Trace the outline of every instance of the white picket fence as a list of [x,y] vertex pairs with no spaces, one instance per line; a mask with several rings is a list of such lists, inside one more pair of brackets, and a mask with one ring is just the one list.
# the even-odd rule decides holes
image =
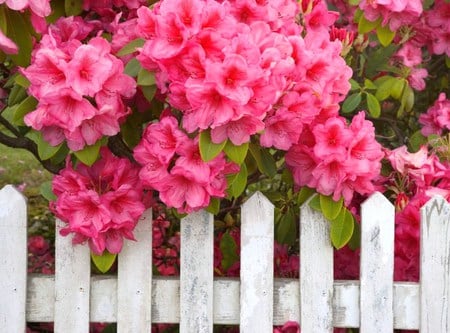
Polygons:
[[256,193],[242,206],[241,255],[241,279],[213,278],[213,217],[204,211],[192,214],[181,221],[181,274],[179,278],[152,277],[151,252],[151,210],[145,213],[135,232],[138,242],[126,242],[118,261],[118,276],[91,276],[89,250],[87,246],[72,246],[70,238],[56,237],[56,276],[27,274],[26,201],[12,186],[6,186],[0,193],[0,332],[24,332],[26,322],[55,322],[55,332],[88,332],[88,322],[117,322],[118,332],[150,332],[151,323],[179,323],[181,333],[212,332],[213,324],[239,324],[241,332],[272,332],[272,325],[280,325],[290,320],[301,322],[302,333],[332,332],[334,327],[360,327],[360,332],[369,333],[392,332],[393,328],[402,329],[419,329],[424,333],[450,332],[450,205],[441,197],[434,198],[421,209],[421,264],[420,283],[393,283],[394,209],[385,197],[376,192],[362,206],[361,276],[359,281],[333,281],[333,252],[329,238],[329,222],[306,204],[301,210],[300,227],[300,279],[273,279],[274,206],[260,193]]

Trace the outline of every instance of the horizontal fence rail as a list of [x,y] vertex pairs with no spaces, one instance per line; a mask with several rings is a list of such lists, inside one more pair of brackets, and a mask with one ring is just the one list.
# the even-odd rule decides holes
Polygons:
[[[242,206],[241,235],[241,275],[239,279],[213,277],[213,216],[203,211],[185,217],[181,222],[181,260],[180,277],[152,277],[151,261],[152,215],[148,210],[143,216],[135,231],[137,242],[125,241],[124,248],[119,255],[117,276],[91,276],[89,249],[85,246],[72,246],[70,237],[65,238],[56,233],[56,275],[26,274],[26,199],[10,185],[0,190],[0,285],[3,294],[0,300],[0,328],[6,332],[23,332],[26,322],[55,322],[55,332],[87,332],[89,322],[117,322],[118,332],[150,332],[151,323],[180,323],[180,332],[212,332],[214,324],[240,325],[240,332],[272,332],[272,325],[281,325],[291,320],[300,322],[303,332],[332,332],[333,327],[359,328],[362,333],[388,332],[394,329],[419,329],[425,333],[448,332],[450,325],[450,206],[442,197],[436,196],[421,209],[421,244],[420,283],[393,282],[394,208],[382,194],[374,193],[361,207],[361,273],[359,281],[333,281],[333,251],[329,237],[329,222],[306,204],[301,208],[299,226],[300,248],[300,279],[277,279],[273,277],[274,207],[260,192],[256,193]],[[61,228],[63,222],[57,221],[57,229]]]

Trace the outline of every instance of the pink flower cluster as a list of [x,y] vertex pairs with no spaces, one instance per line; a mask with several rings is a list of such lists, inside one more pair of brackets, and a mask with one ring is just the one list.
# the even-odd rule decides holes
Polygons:
[[139,175],[140,180],[145,188],[157,190],[161,200],[169,207],[174,207],[180,212],[188,213],[208,206],[212,197],[223,198],[226,194],[227,183],[225,175],[238,172],[237,165],[226,162],[223,153],[211,161],[205,163],[201,158],[197,139],[191,139],[178,127],[178,123],[175,117],[167,115],[158,122],[150,124],[145,130],[142,140],[134,150],[135,159],[142,165]]
[[249,141],[251,136],[262,132],[260,144],[286,150],[300,138],[303,122],[308,123],[324,109],[338,111],[338,104],[349,90],[348,80],[352,73],[340,56],[341,42],[330,42],[327,24],[331,24],[337,17],[328,13],[323,2],[317,1],[305,17],[308,32],[305,38],[301,37],[302,28],[295,21],[299,9],[296,3],[290,0],[282,1],[271,0],[266,2],[240,1],[168,0],[159,3],[151,10],[145,7],[138,9],[138,28],[142,36],[147,40],[138,57],[144,67],[156,72],[157,83],[162,93],[167,94],[169,103],[182,112],[182,127],[189,132],[211,129],[212,142],[219,143],[227,139],[237,146]]
[[378,176],[381,169],[381,160],[384,156],[381,146],[375,139],[374,127],[370,121],[365,120],[365,112],[361,112],[353,118],[351,125],[347,125],[345,119],[341,117],[335,117],[329,118],[322,122],[317,121],[303,130],[308,134],[289,150],[286,155],[286,164],[292,172],[295,183],[299,186],[307,186],[315,189],[323,195],[332,195],[334,200],[339,200],[342,196],[347,204],[349,204],[355,192],[365,195],[374,192],[374,186],[371,181]]
[[0,0],[0,5],[5,3],[10,9],[20,11],[25,9],[30,8],[33,13],[40,17],[45,17],[51,14],[50,0]]
[[66,167],[53,180],[53,191],[57,197],[56,201],[52,202],[52,209],[56,216],[68,224],[61,230],[61,234],[66,235],[70,233],[74,234],[73,243],[80,243],[87,240],[92,251],[100,256],[106,248],[110,253],[119,253],[122,247],[123,238],[134,240],[132,232],[145,208],[143,201],[143,191],[138,175],[139,169],[131,164],[128,159],[114,157],[108,149],[101,148],[101,158],[91,167],[79,163],[74,170],[69,160]]
[[180,235],[178,231],[174,235],[170,235],[168,231],[171,223],[166,219],[164,214],[160,214],[156,219],[153,219],[152,233],[153,239],[152,246],[153,250],[152,257],[154,267],[156,267],[158,273],[164,276],[171,276],[179,274],[180,260]]
[[445,130],[450,130],[450,99],[447,99],[445,93],[441,93],[438,98],[435,102],[434,105],[429,108],[426,113],[420,115],[419,122],[422,126],[421,132],[424,136],[428,136],[433,134],[442,135]]
[[117,134],[120,130],[120,123],[130,111],[123,101],[124,98],[130,98],[135,94],[136,84],[134,80],[123,73],[124,67],[123,62],[112,54],[109,42],[105,39],[100,37],[92,38],[86,45],[82,42],[94,28],[80,18],[65,18],[60,20],[53,26],[49,27],[48,34],[44,35],[39,46],[33,55],[32,64],[21,72],[30,80],[29,93],[39,101],[36,110],[26,115],[24,119],[26,124],[43,133],[44,138],[52,145],[57,145],[66,140],[69,148],[75,151],[83,149],[87,145],[94,145],[103,135],[110,136]]
[[359,7],[364,11],[364,16],[370,21],[375,21],[380,18],[382,26],[389,25],[389,28],[393,31],[397,31],[401,26],[413,24],[420,16],[423,10],[421,0],[363,0],[359,3]]
[[394,172],[388,179],[386,187],[397,192],[396,202],[397,212],[396,216],[395,245],[395,279],[403,281],[418,281],[419,277],[419,255],[420,233],[420,221],[419,210],[433,195],[438,194],[450,201],[450,165],[439,161],[438,157],[432,153],[424,146],[417,153],[409,153],[404,145],[388,153],[387,157],[390,162]]
[[48,242],[43,236],[39,235],[35,236],[31,236],[28,240],[28,244],[27,245],[29,254],[28,259],[28,273],[54,274],[55,269],[54,267],[55,263],[55,259]]

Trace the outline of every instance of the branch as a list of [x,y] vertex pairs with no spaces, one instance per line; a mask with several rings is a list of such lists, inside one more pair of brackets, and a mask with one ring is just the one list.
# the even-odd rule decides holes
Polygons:
[[25,137],[19,137],[17,138],[11,137],[1,132],[0,133],[0,143],[1,143],[9,147],[16,148],[25,149],[32,153],[45,169],[54,174],[58,174],[63,167],[62,165],[57,165],[53,164],[48,160],[43,160],[39,157],[37,145],[31,140]]
[[119,133],[116,135],[108,138],[108,147],[116,156],[123,157],[127,157],[131,162],[136,163],[135,159],[134,159],[132,150],[128,147],[122,139]]

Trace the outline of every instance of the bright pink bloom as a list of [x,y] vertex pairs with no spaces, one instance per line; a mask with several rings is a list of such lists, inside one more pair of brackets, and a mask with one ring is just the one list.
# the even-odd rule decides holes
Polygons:
[[112,253],[120,252],[124,238],[134,239],[132,232],[138,220],[145,208],[143,202],[143,194],[138,175],[138,169],[128,160],[115,157],[105,147],[101,151],[101,159],[90,168],[80,163],[75,170],[68,159],[67,168],[62,170],[60,174],[54,177],[53,184],[53,190],[58,199],[51,204],[52,209],[58,217],[68,224],[60,231],[64,235],[74,233],[73,243],[80,243],[87,240],[93,252],[100,255],[106,249]]

